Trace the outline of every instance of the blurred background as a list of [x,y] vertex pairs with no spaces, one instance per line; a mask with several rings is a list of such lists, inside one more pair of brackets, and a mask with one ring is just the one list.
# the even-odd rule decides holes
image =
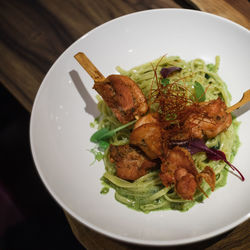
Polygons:
[[50,196],[40,179],[33,162],[30,150],[29,137],[29,125],[30,113],[25,110],[4,87],[0,83],[0,111],[1,115],[0,130],[0,154],[1,160],[0,183],[0,250],[32,249],[36,250],[69,249],[73,250],[84,249],[78,242],[73,234],[62,210]]

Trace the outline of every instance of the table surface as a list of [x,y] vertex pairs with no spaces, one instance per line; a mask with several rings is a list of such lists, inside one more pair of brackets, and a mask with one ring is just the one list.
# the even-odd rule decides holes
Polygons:
[[[84,34],[99,25],[110,20],[123,15],[142,10],[158,8],[182,8],[195,9],[212,13],[225,17],[249,29],[250,5],[249,0],[205,0],[145,0],[143,1],[137,0],[26,0],[11,0],[7,1],[0,1],[0,52],[1,56],[0,65],[0,81],[19,102],[30,112],[38,89],[44,77],[49,69],[62,52],[66,49],[76,40]],[[185,246],[176,247],[171,247],[167,249],[250,249],[250,219],[234,229],[228,232],[208,240]],[[65,213],[74,234],[79,241],[88,249],[143,249],[144,247],[132,245],[114,240],[97,233],[84,226]]]

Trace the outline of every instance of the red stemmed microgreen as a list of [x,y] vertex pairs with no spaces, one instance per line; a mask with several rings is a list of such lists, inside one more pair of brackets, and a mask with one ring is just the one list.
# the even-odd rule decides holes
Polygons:
[[187,148],[190,152],[191,154],[195,154],[199,152],[205,152],[208,158],[208,159],[216,161],[221,160],[225,162],[227,164],[240,175],[240,178],[243,182],[245,179],[241,172],[227,160],[225,153],[220,150],[219,150],[212,148],[208,148],[203,140],[199,139],[192,139],[194,140],[178,141],[173,141],[169,144],[172,146],[181,146]]

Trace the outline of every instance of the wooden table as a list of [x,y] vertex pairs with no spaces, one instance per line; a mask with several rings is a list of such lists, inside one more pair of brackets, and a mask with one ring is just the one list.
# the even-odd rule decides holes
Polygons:
[[[249,21],[250,15],[250,4],[248,0],[191,0],[187,1],[181,0],[146,0],[142,1],[136,0],[32,0],[2,0],[0,3],[0,52],[1,56],[0,63],[0,81],[16,98],[28,111],[31,111],[34,99],[40,85],[46,73],[61,53],[77,39],[90,30],[99,25],[114,18],[137,11],[155,8],[183,8],[196,9],[216,14],[225,17],[234,21],[249,29],[250,25]],[[234,229],[224,234],[211,239],[190,245],[170,249],[250,249],[250,219]],[[82,225],[65,213],[71,226],[73,232],[79,241],[88,249],[143,249],[144,247],[122,243],[99,234]]]

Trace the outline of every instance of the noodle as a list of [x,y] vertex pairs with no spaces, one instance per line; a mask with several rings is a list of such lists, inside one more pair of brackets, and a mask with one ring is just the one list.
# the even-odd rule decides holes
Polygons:
[[[120,178],[115,175],[116,170],[114,164],[109,161],[108,148],[104,154],[104,162],[106,171],[102,178],[102,182],[115,190],[115,196],[116,200],[134,209],[147,213],[154,210],[165,209],[174,209],[182,211],[186,211],[198,202],[202,202],[206,197],[200,190],[197,190],[192,201],[182,199],[178,196],[173,187],[166,188],[161,182],[159,175],[159,170],[154,170],[143,176],[133,182],[126,181]],[[155,68],[159,78],[161,68],[175,66],[183,69],[169,77],[170,81],[176,81],[189,89],[190,94],[194,94],[194,84],[196,81],[200,83],[206,91],[206,102],[221,97],[228,107],[230,104],[231,96],[226,85],[222,80],[217,73],[219,67],[220,59],[217,55],[215,60],[215,64],[206,64],[202,59],[197,59],[187,62],[176,56],[163,57],[151,62],[138,66],[126,71],[119,67],[116,68],[120,74],[128,76],[138,84],[146,98],[149,98],[151,87],[155,90],[156,87],[153,81]],[[205,144],[209,147],[213,147],[222,151],[226,154],[227,159],[232,161],[239,147],[239,139],[237,133],[239,124],[234,118],[231,126],[224,132],[221,133],[214,138],[208,140]],[[209,161],[204,153],[197,153],[192,156],[198,171],[202,171],[208,165],[213,168],[216,175],[216,188],[225,186],[228,172],[225,167],[227,165],[222,161]],[[99,97],[98,107],[101,114],[98,120],[98,129],[105,128],[113,129],[121,125],[104,101]],[[116,133],[111,140],[111,144],[118,145],[123,145],[128,143],[131,129],[127,128]],[[202,188],[208,195],[211,191],[209,185],[203,181]]]

